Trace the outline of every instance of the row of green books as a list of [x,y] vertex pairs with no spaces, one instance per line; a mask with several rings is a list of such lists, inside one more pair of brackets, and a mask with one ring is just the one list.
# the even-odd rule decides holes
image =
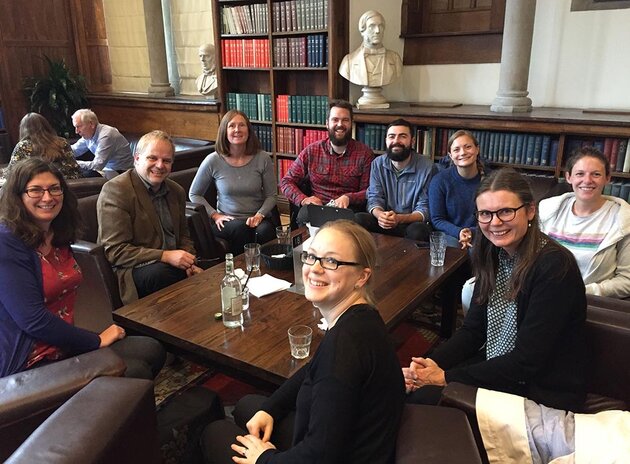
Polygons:
[[250,120],[257,121],[271,121],[272,119],[271,94],[231,93],[227,93],[227,110],[236,109],[245,113]]
[[[535,166],[556,166],[558,150],[558,139],[549,135],[539,134],[515,133],[477,130],[470,130],[478,141],[481,156],[488,162]],[[447,140],[457,129],[438,128],[436,137],[437,141],[436,154],[443,156],[448,154]]]
[[277,95],[276,100],[276,118],[278,122],[323,125],[325,124],[328,110],[328,97],[313,95],[308,96],[292,95]]
[[271,126],[259,125],[254,124],[253,127],[256,134],[261,144],[262,150],[272,153],[272,143],[273,137],[272,133]]

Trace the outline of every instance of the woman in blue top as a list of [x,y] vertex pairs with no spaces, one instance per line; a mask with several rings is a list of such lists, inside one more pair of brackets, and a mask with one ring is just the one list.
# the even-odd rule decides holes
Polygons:
[[[228,240],[231,252],[235,254],[242,253],[245,244],[251,242],[264,243],[275,238],[275,225],[272,221],[271,213],[276,205],[277,184],[272,160],[268,154],[260,149],[260,143],[246,114],[236,110],[230,110],[223,116],[218,130],[216,150],[204,159],[190,187],[190,201],[204,205],[211,219],[211,225],[216,236]],[[210,205],[204,197],[205,193],[214,183],[217,193],[217,203],[216,208]]]
[[452,165],[434,176],[429,187],[429,205],[432,227],[437,231],[445,232],[447,236],[447,242],[448,246],[466,248],[471,246],[473,233],[477,229],[474,216],[475,208],[474,200],[476,190],[484,173],[484,168],[479,157],[479,143],[471,132],[464,130],[458,130],[448,140],[448,152]]

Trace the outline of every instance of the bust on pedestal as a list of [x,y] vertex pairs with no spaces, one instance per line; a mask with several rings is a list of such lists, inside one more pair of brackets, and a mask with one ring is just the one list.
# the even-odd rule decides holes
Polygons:
[[217,81],[215,71],[216,67],[215,62],[215,47],[211,44],[204,44],[199,47],[199,57],[202,64],[202,74],[197,77],[196,84],[198,92],[210,99],[215,99],[217,91]]
[[363,86],[362,90],[363,94],[357,103],[357,108],[389,108],[389,104],[382,94],[382,86],[389,84],[401,76],[402,72],[402,60],[396,52],[386,49],[382,43],[385,25],[385,20],[379,12],[371,10],[364,13],[359,20],[359,30],[363,38],[363,43],[359,48],[345,56],[339,68],[340,75],[354,84]]

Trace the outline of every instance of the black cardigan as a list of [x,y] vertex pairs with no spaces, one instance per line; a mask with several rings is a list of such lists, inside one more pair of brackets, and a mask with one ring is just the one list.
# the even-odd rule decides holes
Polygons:
[[[585,396],[585,358],[586,352],[584,332],[587,305],[584,284],[573,256],[550,241],[542,250],[526,278],[522,289],[517,296],[517,336],[514,351],[485,361],[485,346],[487,334],[487,306],[474,303],[479,289],[475,289],[470,309],[466,316],[463,327],[449,340],[437,348],[430,356],[445,372],[446,382],[458,382],[524,396],[541,404],[559,409],[580,410]],[[567,272],[563,276],[559,270],[567,268]]]

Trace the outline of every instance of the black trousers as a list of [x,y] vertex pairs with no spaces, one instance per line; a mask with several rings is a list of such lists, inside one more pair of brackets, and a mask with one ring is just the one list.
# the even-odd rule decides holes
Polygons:
[[255,228],[248,227],[245,219],[235,219],[224,222],[223,230],[219,231],[212,219],[210,222],[213,233],[216,237],[222,238],[228,241],[230,248],[230,252],[235,256],[243,253],[245,244],[250,243],[258,243],[263,244],[271,240],[275,239],[276,235],[275,230],[275,224],[268,218],[266,218]]
[[[247,395],[238,402],[233,413],[234,421],[222,420],[216,421],[207,426],[201,437],[202,453],[207,464],[233,464],[232,456],[238,455],[230,448],[231,444],[238,443],[235,436],[248,434],[246,423],[255,413],[261,409],[262,405],[267,398],[261,395]],[[293,412],[275,423],[270,442],[279,450],[288,450],[292,445],[293,429],[295,413]]]
[[127,367],[125,373],[125,377],[153,380],[160,371],[164,364],[166,359],[166,351],[158,341],[152,338],[144,336],[129,336],[114,343],[110,347],[125,363]]
[[139,298],[149,295],[159,290],[182,280],[186,278],[186,271],[176,268],[168,264],[161,262],[154,263],[139,267],[133,269],[132,274]]

